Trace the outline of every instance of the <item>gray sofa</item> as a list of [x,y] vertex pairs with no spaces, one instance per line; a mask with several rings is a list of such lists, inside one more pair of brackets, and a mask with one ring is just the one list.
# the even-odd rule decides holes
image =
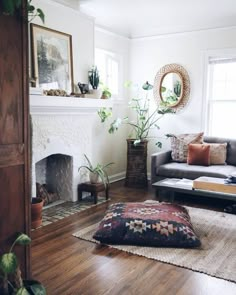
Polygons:
[[157,182],[159,180],[166,178],[180,178],[195,179],[201,176],[208,176],[212,177],[225,178],[232,173],[236,171],[236,140],[223,138],[213,137],[204,137],[204,142],[211,143],[223,143],[227,142],[227,152],[226,165],[215,165],[207,166],[189,165],[186,163],[179,163],[171,161],[171,150],[167,151],[163,151],[156,153],[151,156],[151,183]]

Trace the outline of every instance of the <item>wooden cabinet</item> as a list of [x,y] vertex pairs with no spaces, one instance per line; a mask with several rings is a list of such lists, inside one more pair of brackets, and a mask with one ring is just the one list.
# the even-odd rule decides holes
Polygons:
[[[17,232],[30,233],[30,210],[29,175],[29,122],[28,67],[28,24],[20,15],[12,16],[5,16],[0,13],[0,252],[4,251],[8,249]],[[26,278],[30,276],[30,251],[29,247],[16,247],[17,256],[18,256],[23,274]]]

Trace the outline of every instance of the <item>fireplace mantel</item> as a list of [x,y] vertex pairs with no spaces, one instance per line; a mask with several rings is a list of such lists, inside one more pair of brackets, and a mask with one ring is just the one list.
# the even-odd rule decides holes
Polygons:
[[54,96],[34,95],[30,95],[30,114],[48,115],[65,114],[75,115],[81,113],[95,113],[99,109],[103,107],[108,107],[108,108],[112,107],[112,100],[108,99],[109,100],[90,98],[86,98],[64,97]]

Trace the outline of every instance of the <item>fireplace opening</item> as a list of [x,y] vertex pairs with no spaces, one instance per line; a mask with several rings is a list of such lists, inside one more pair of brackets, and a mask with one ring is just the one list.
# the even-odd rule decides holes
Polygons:
[[61,154],[53,154],[37,162],[35,166],[36,184],[36,193],[37,197],[41,197],[44,201],[44,205],[48,205],[52,203],[58,203],[61,201],[68,201],[72,199],[72,188],[73,168],[72,157],[67,155]]

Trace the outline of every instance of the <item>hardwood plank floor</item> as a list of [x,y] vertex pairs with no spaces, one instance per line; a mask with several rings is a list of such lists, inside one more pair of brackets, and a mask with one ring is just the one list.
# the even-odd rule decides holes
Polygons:
[[[45,285],[48,295],[77,295],[82,294],[95,295],[105,294],[124,295],[128,294],[143,295],[155,294],[156,295],[171,295],[175,294],[182,295],[218,295],[222,294],[227,295],[236,294],[236,284],[178,267],[134,255],[104,246],[99,245],[78,239],[72,236],[73,233],[91,224],[100,220],[108,206],[111,202],[127,201],[142,201],[148,199],[155,199],[154,191],[150,188],[146,190],[140,189],[133,189],[124,187],[122,182],[118,182],[111,185],[110,195],[111,201],[105,204],[102,204],[54,223],[32,232],[32,274],[34,278],[40,281]],[[220,211],[231,202],[204,198],[184,197],[178,196],[175,201],[181,204],[217,210]]]

